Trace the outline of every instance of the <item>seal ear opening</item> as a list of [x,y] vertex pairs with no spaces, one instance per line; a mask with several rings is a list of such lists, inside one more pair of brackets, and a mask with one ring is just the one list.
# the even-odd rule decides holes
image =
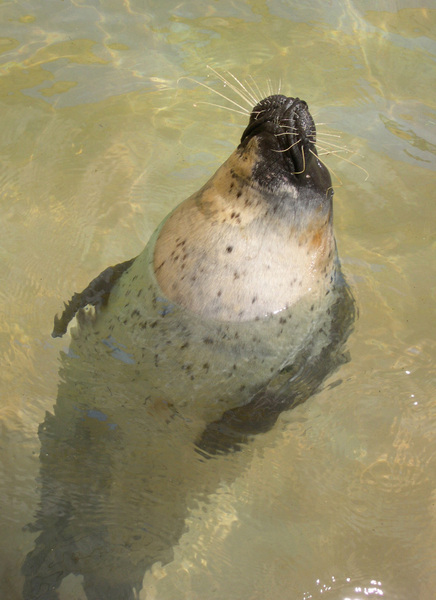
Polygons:
[[54,318],[54,325],[52,337],[62,337],[66,332],[69,324],[79,310],[85,308],[88,304],[99,308],[107,304],[112,288],[124,272],[133,264],[136,257],[117,265],[106,268],[102,273],[92,280],[86,288],[80,293],[74,293],[69,302],[64,304],[65,308],[60,318],[56,315]]

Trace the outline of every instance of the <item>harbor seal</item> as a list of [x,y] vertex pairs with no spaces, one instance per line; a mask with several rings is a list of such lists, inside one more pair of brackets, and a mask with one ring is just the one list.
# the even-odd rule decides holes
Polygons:
[[35,527],[41,532],[24,565],[24,599],[54,598],[61,581],[70,573],[81,574],[87,599],[102,598],[133,598],[141,588],[143,574],[155,561],[168,562],[172,557],[172,548],[182,533],[187,512],[197,499],[214,491],[224,473],[235,478],[248,457],[243,448],[253,435],[270,430],[282,411],[303,402],[317,390],[326,376],[345,360],[344,345],[354,320],[354,301],[340,269],[333,230],[332,187],[329,172],[317,155],[315,126],[305,101],[274,94],[255,105],[237,149],[200,190],[179,205],[159,226],[140,256],[105,270],[67,304],[61,318],[55,318],[53,336],[62,336],[77,313],[79,328],[73,332],[69,353],[62,356],[61,377],[54,415],[48,415],[40,427],[42,503]]

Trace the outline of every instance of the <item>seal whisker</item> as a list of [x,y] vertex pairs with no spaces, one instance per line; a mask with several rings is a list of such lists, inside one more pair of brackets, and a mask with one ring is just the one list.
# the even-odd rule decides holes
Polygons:
[[284,136],[288,136],[290,132],[285,132],[281,133],[278,133],[274,134],[276,138],[277,137]]
[[343,137],[339,134],[335,134],[324,132],[322,132],[318,131],[318,135],[321,136],[326,136],[339,138]]
[[202,104],[212,106],[223,109],[228,110],[232,112],[246,116],[246,115],[250,113],[244,109],[242,110],[238,110],[234,108],[220,105],[213,103],[205,101],[200,101],[194,104],[194,106],[197,106],[198,104]]
[[255,102],[257,105],[260,101],[260,96],[258,96],[256,95],[256,91],[250,83],[246,80],[244,80],[245,85],[250,92],[251,95],[255,101]]
[[[285,129],[289,132],[296,132],[297,130],[298,129],[294,127],[289,125],[281,125],[281,128],[285,130]],[[282,133],[281,135],[283,135]]]
[[[327,168],[327,166],[325,162],[320,158],[318,154],[316,154],[311,150],[309,150],[312,154],[316,158]],[[342,181],[335,171],[329,167],[329,170],[332,171],[332,172],[337,179],[339,183],[339,185],[343,185]],[[333,188],[332,186],[327,189],[327,193],[330,189],[334,189]]]
[[254,79],[252,75],[250,74],[249,76],[253,84],[254,88],[257,92],[259,100],[260,102],[260,98],[264,97],[257,83]]
[[[354,166],[364,172],[366,176],[364,180],[366,182],[369,178],[369,172],[364,168],[353,161],[344,157],[345,156],[339,155],[339,152],[353,152],[347,149],[339,149],[335,151],[331,150],[325,150],[324,148],[324,152],[323,155],[324,155],[328,154],[337,156],[340,160],[344,161]],[[331,167],[330,166],[330,170],[337,176],[340,182],[340,178],[336,175]]]
[[[239,89],[211,66],[207,65],[207,68],[211,70],[221,81],[231,89],[238,95],[249,105],[251,110],[253,100],[248,96],[247,96]],[[243,87],[237,79],[229,71],[225,71],[230,75]]]
[[351,152],[353,151],[345,146],[343,146],[339,145],[327,140],[322,140],[322,144],[341,150],[348,151],[346,152]]
[[235,101],[229,98],[225,95],[216,90],[210,86],[202,82],[201,82],[189,77],[181,77],[178,81],[185,79],[195,83],[222,97],[223,98],[233,104],[239,108],[247,114],[249,114],[249,111],[243,106],[242,106]]
[[249,86],[245,85],[232,73],[230,71],[226,71],[226,73],[230,76],[239,84],[246,94],[246,96],[254,105],[258,103],[259,101]]
[[[300,142],[301,142],[301,139],[298,139],[298,140],[285,149],[283,150],[279,150],[271,149],[272,152],[283,153],[287,152],[288,151]],[[304,159],[304,152],[303,154],[303,161]],[[299,173],[292,173],[293,175]],[[302,172],[301,170],[301,173],[304,172],[304,168]],[[279,135],[281,134],[277,134],[275,135]]]
[[[294,175],[298,175],[304,173],[306,169],[306,163],[304,150],[304,146],[302,146],[301,150],[302,154],[303,164],[303,169],[300,171],[291,173]],[[300,141],[299,139],[298,141]]]
[[348,152],[348,150],[332,150],[323,148],[322,146],[318,144],[318,148],[320,151],[318,152],[318,156],[325,156],[329,155],[334,156],[338,156],[340,152]]

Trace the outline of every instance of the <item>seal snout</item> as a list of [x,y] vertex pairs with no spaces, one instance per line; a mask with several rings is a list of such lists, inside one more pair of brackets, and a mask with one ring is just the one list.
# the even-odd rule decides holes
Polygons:
[[331,185],[330,177],[324,174],[325,169],[317,158],[316,143],[316,128],[306,102],[298,98],[281,95],[272,95],[260,101],[252,110],[249,123],[242,136],[240,148],[243,152],[245,148],[256,147],[259,161],[254,173],[255,178],[260,182],[269,185],[273,182],[280,183],[286,181],[294,185],[306,185],[308,181],[321,183],[321,187],[325,192]]

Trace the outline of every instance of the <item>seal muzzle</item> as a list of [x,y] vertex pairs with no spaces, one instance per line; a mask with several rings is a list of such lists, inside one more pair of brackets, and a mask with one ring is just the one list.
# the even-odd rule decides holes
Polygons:
[[317,153],[315,145],[316,139],[316,127],[306,102],[297,98],[287,97],[283,95],[273,95],[262,100],[252,110],[249,123],[241,138],[240,149],[244,149],[253,138],[257,140],[261,162],[255,173],[256,178],[260,184],[269,187],[274,184],[287,182],[300,187],[304,185],[328,195],[331,190],[331,179],[327,169],[319,159]]

